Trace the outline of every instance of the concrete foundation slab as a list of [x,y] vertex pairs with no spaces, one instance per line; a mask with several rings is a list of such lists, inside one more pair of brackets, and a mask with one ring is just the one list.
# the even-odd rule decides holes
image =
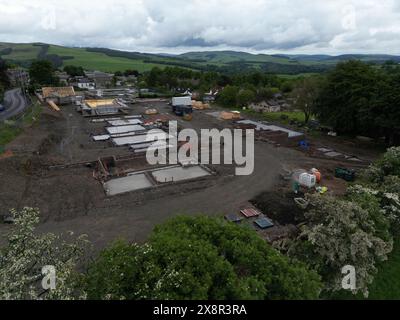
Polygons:
[[94,136],[92,137],[94,141],[106,141],[110,139],[110,135],[97,135],[99,136]]
[[263,130],[280,131],[286,132],[288,133],[288,137],[291,138],[302,136],[304,135],[303,133],[294,131],[286,128],[274,125],[267,125],[260,122],[249,120],[242,120],[237,122],[237,123],[242,124],[248,124],[255,125],[257,131]]
[[343,154],[333,151],[332,152],[328,152],[324,154],[325,156],[333,158],[341,156],[343,156]]
[[174,182],[186,180],[193,179],[210,175],[211,174],[200,166],[194,166],[192,167],[186,167],[188,168],[180,167],[176,167],[157,170],[151,173],[157,182],[162,183],[170,182]]
[[118,126],[135,125],[139,125],[143,123],[141,120],[137,119],[123,119],[119,120],[112,120],[107,122],[112,126]]
[[143,126],[139,125],[124,125],[126,126],[121,126],[107,127],[106,129],[109,134],[120,134],[129,132],[144,131],[146,130]]
[[108,196],[112,196],[129,192],[137,190],[149,188],[153,186],[152,184],[143,172],[142,174],[138,174],[132,175],[126,177],[115,179],[109,181],[104,184],[104,188]]
[[323,153],[331,152],[334,150],[327,148],[318,148],[317,150]]
[[171,138],[171,136],[165,132],[161,130],[155,131],[157,130],[153,130],[152,133],[150,133],[142,135],[136,135],[127,137],[113,138],[112,140],[115,145],[120,146],[126,145],[141,144],[155,141],[159,140],[163,141],[167,140]]

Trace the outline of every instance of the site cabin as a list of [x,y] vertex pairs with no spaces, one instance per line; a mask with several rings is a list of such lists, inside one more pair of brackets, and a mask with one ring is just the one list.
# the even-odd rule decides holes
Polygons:
[[172,105],[173,107],[182,106],[188,106],[192,107],[192,100],[191,96],[186,96],[182,97],[173,97],[172,100]]

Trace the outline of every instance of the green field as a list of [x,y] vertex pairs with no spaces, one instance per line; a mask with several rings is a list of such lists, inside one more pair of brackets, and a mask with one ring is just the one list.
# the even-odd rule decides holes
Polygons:
[[166,65],[148,63],[144,63],[143,60],[136,60],[125,58],[107,56],[106,54],[94,52],[89,52],[82,48],[69,48],[57,46],[50,46],[47,54],[56,54],[60,56],[73,56],[73,59],[68,59],[64,61],[64,66],[67,65],[83,66],[86,70],[95,70],[107,72],[123,71],[129,69],[134,69],[142,72],[151,70],[153,67],[158,66],[163,68]]
[[12,50],[10,54],[2,56],[2,58],[6,59],[15,60],[28,61],[36,59],[38,55],[40,50],[40,46],[35,46],[32,44],[16,44],[4,43],[0,43],[0,51],[7,48],[11,48]]
[[284,57],[280,57],[262,54],[255,55],[243,52],[223,51],[215,52],[193,52],[180,55],[179,57],[187,59],[198,59],[207,61],[207,63],[218,65],[224,65],[228,63],[235,62],[242,62],[258,64],[268,62],[283,64],[293,64],[292,60]]
[[394,249],[389,258],[388,261],[381,263],[379,267],[379,272],[370,288],[370,292],[369,299],[380,300],[400,300],[400,237],[395,242]]

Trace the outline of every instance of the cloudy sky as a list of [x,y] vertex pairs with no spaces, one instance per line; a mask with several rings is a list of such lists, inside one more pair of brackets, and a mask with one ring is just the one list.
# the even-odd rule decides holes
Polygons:
[[381,53],[400,54],[400,0],[394,0],[167,0],[0,0],[0,42],[43,42],[71,46],[105,47],[132,51],[177,53],[190,51],[219,50],[231,49],[256,53],[324,53],[331,54],[354,53]]

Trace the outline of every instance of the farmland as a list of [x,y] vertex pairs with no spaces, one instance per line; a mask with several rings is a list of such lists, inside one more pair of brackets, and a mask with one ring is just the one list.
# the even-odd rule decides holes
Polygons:
[[295,77],[299,75],[315,74],[328,70],[344,59],[358,59],[368,62],[375,62],[379,63],[389,60],[397,61],[400,57],[392,56],[359,55],[347,56],[299,56],[256,54],[242,52],[228,51],[190,52],[178,55],[149,54],[98,48],[77,48],[37,43],[18,44],[8,43],[0,43],[0,57],[10,62],[26,68],[34,60],[53,56],[60,58],[60,67],[67,65],[81,66],[86,69],[108,72],[122,71],[128,69],[135,69],[141,72],[149,71],[156,66],[162,68],[169,66],[177,66],[197,70],[212,70],[226,72],[234,70],[246,70],[253,69],[278,74],[282,77]]
[[137,60],[119,57],[111,57],[106,55],[106,54],[94,52],[89,52],[83,48],[69,48],[57,46],[50,46],[47,54],[55,54],[61,56],[73,57],[74,58],[64,60],[64,66],[69,65],[82,66],[86,69],[93,70],[97,70],[105,72],[113,72],[122,70],[133,69],[138,70],[139,72],[150,71],[154,66],[165,67],[161,65],[150,63],[146,63],[142,60]]

